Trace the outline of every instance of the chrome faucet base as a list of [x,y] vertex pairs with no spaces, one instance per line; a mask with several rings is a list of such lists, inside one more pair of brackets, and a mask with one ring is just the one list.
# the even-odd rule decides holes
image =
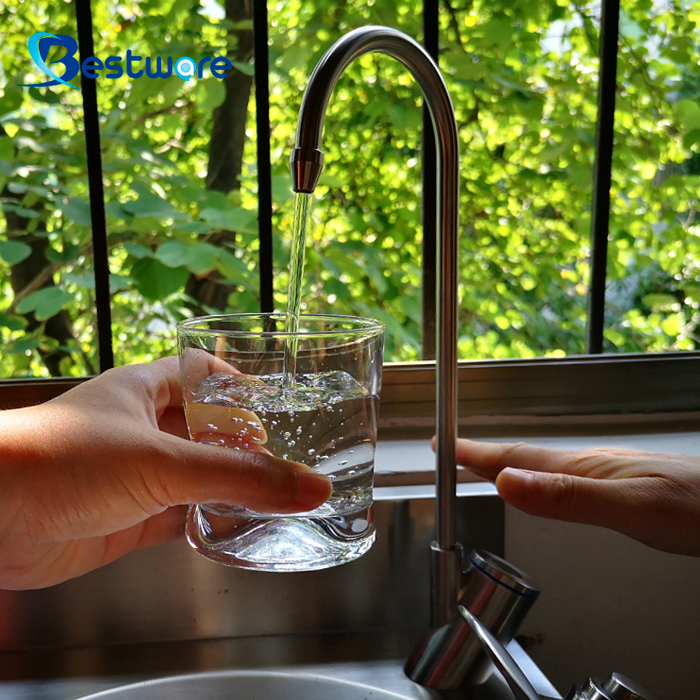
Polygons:
[[448,623],[426,635],[406,662],[405,671],[409,678],[426,687],[443,690],[454,690],[464,686],[483,683],[494,668],[492,662],[483,649],[481,641],[465,619],[464,610],[475,616],[480,624],[504,646],[509,643],[540,592],[536,585],[521,571],[499,557],[483,550],[473,550],[467,558],[469,566],[464,573],[458,603]]

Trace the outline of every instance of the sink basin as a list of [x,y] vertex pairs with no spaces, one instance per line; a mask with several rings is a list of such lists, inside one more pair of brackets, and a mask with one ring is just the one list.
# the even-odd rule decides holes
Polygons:
[[86,696],[81,700],[194,700],[256,700],[260,698],[267,700],[374,700],[407,700],[410,696],[391,692],[357,682],[304,673],[257,671],[223,671],[179,676],[136,683]]

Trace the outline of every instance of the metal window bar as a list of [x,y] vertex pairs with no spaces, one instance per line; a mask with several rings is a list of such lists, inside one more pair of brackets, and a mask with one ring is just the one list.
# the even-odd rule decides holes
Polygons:
[[598,110],[596,129],[596,158],[594,168],[591,214],[591,265],[587,321],[587,354],[599,354],[603,352],[606,278],[610,206],[610,196],[614,131],[617,61],[620,4],[618,0],[602,0],[601,7],[599,53],[599,77]]
[[258,210],[260,307],[262,312],[272,312],[274,308],[273,287],[273,239],[272,216],[272,190],[270,140],[268,28],[267,0],[253,0],[254,56],[255,71],[254,75],[257,135]]
[[[112,339],[109,279],[109,254],[106,225],[99,119],[97,100],[96,81],[82,77],[81,88],[83,107],[83,115],[86,149],[94,261],[95,293],[99,363],[100,372],[115,366]],[[76,0],[75,7],[80,61],[94,54],[91,5],[89,0]]]

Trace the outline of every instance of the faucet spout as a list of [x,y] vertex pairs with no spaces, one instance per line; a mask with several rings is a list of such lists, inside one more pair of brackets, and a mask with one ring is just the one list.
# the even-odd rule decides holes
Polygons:
[[335,43],[322,58],[310,78],[300,110],[296,146],[290,159],[295,192],[313,193],[323,166],[321,143],[324,116],[333,88],[344,71],[355,59],[369,52],[383,53],[400,61],[412,74],[420,86],[434,126],[439,170],[437,213],[439,234],[437,255],[438,305],[436,313],[436,539],[432,545],[431,626],[434,630],[448,621],[456,605],[461,573],[461,547],[456,543],[454,518],[456,490],[457,354],[457,281],[458,259],[459,159],[458,134],[452,102],[438,67],[426,51],[416,42],[401,32],[386,27],[368,26],[348,33]]

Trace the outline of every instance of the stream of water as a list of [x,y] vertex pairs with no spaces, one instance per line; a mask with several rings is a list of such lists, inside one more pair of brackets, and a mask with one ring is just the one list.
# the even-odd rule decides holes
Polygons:
[[[292,245],[290,259],[290,270],[287,301],[285,330],[289,333],[297,333],[299,326],[299,322],[304,265],[309,212],[312,195],[308,193],[296,193],[295,198]],[[298,344],[298,338],[294,336],[288,336],[285,345],[284,372],[284,386],[291,387],[295,386],[296,366],[296,359]]]

